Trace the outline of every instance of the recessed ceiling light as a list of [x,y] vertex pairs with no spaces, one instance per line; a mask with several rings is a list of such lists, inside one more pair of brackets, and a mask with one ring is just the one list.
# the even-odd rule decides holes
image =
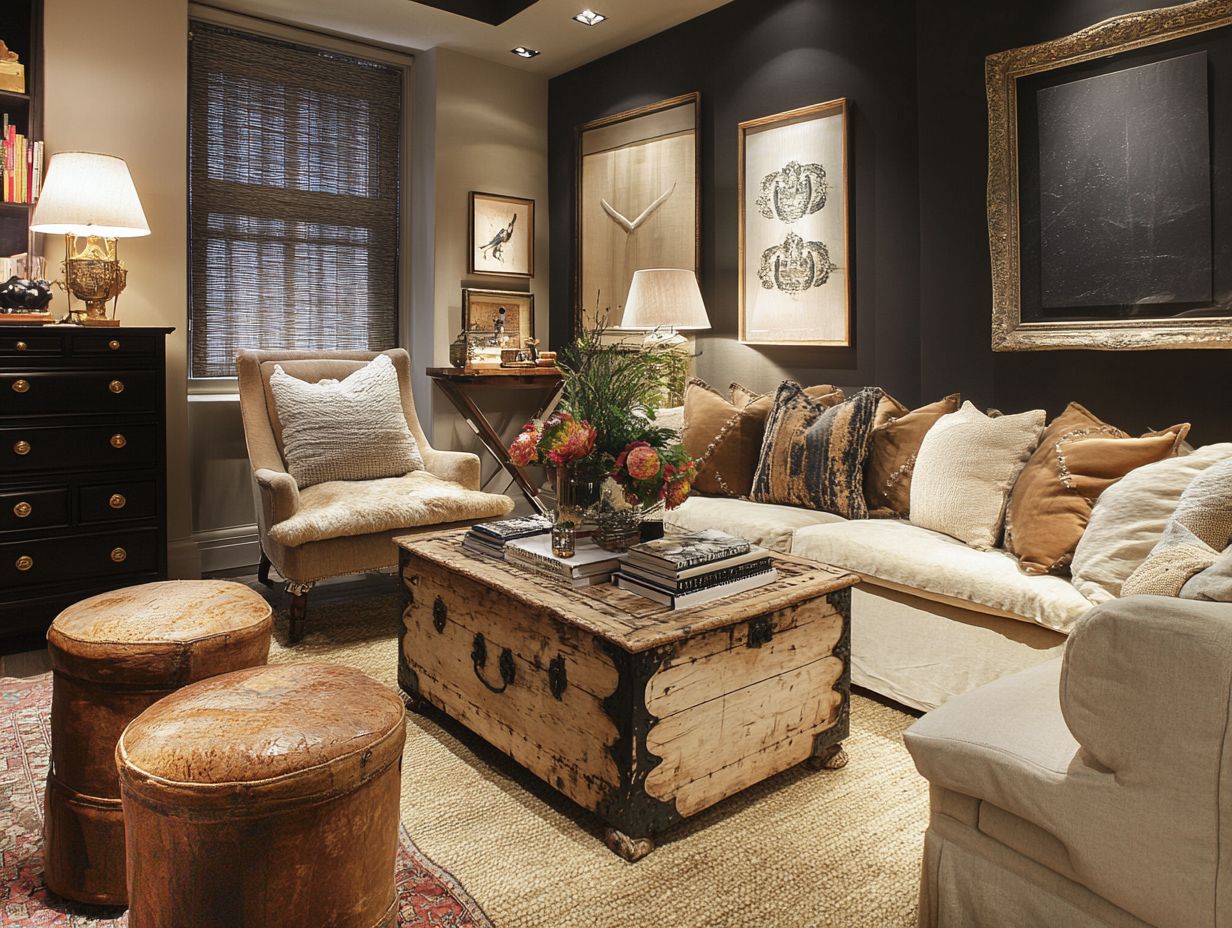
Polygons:
[[585,9],[573,17],[575,21],[588,26],[594,26],[608,19],[605,15],[589,9]]
[[520,57],[528,59],[536,57],[541,53],[538,50],[529,48],[524,46],[519,46],[511,50],[512,53]]

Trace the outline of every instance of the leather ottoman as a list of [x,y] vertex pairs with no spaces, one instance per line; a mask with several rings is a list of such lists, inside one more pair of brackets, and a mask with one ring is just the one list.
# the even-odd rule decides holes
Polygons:
[[140,585],[92,597],[63,610],[47,632],[53,674],[52,755],[46,791],[44,826],[45,881],[52,891],[65,898],[93,904],[123,905],[126,901],[124,826],[115,760],[115,746],[126,724],[162,697],[184,685],[223,672],[266,663],[271,633],[271,608],[260,595],[239,584],[221,581],[173,581]]
[[116,748],[126,828],[130,928],[270,928],[301,925],[328,928],[392,928],[397,917],[394,869],[398,838],[401,757],[405,738],[405,710],[398,694],[356,670],[336,664],[306,663],[275,665],[234,672],[185,687],[143,712],[124,732]]

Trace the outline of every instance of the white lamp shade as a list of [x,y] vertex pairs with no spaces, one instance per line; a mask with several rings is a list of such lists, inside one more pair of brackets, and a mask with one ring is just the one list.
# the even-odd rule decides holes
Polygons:
[[635,271],[619,327],[629,329],[652,329],[669,327],[678,330],[695,330],[710,329],[710,324],[695,273],[687,269],[645,269]]
[[34,213],[31,230],[39,233],[90,235],[108,238],[138,237],[151,234],[126,162],[119,157],[87,152],[60,152],[51,158],[41,193]]

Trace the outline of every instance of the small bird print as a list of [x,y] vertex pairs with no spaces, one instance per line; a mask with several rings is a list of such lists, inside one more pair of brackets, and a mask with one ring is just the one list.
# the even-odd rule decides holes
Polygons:
[[487,244],[481,246],[480,251],[484,258],[490,257],[499,262],[504,263],[503,251],[505,246],[512,238],[518,215],[514,214],[507,225],[499,230]]

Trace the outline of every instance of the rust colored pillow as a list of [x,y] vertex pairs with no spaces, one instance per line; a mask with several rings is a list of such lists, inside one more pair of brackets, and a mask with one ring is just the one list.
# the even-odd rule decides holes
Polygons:
[[1187,422],[1135,438],[1102,421],[1076,402],[1071,404],[1046,427],[1037,448],[1025,466],[1011,492],[1007,508],[1005,548],[1019,559],[1020,569],[1031,575],[1066,571],[1089,520],[1092,508],[1104,490],[1136,468],[1175,456],[1191,426]]
[[[695,378],[690,380],[685,390],[682,441],[685,451],[699,462],[698,473],[693,485],[695,491],[704,494],[744,498],[749,496],[755,471],[759,460],[767,417],[774,404],[774,393],[756,394],[737,384],[732,384],[730,401],[704,381]],[[843,401],[843,392],[832,385],[809,387],[807,393],[830,406]]]
[[870,441],[864,481],[864,492],[871,518],[908,518],[911,482],[917,454],[928,430],[944,415],[957,412],[961,404],[960,394],[952,394],[938,401],[911,411],[887,395],[879,406]]

